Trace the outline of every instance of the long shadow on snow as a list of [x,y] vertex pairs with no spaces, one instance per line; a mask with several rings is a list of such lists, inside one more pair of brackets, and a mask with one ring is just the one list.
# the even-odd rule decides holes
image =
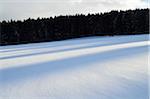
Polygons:
[[[34,55],[38,55],[45,54],[54,53],[68,51],[80,49],[86,48],[97,47],[106,45],[108,44],[93,44],[89,43],[89,44],[85,46],[86,45],[82,46],[70,48],[66,48],[58,49],[56,48],[58,47],[54,48],[56,47],[51,47],[50,49],[51,51],[35,52],[29,54],[17,55],[2,57],[0,57],[1,60],[14,58],[25,57],[31,56]],[[107,45],[111,45],[113,44],[109,44]],[[40,50],[44,49],[46,48],[43,48]],[[62,46],[65,47],[67,46]],[[59,48],[61,48],[60,46]],[[55,51],[54,49],[56,49]],[[79,44],[78,43],[78,45],[79,45]],[[75,46],[76,46],[76,45],[75,44]],[[52,49],[54,50],[52,50],[51,49]]]
[[135,55],[142,52],[142,53],[145,52],[147,53],[148,51],[148,46],[142,46],[138,47],[125,48],[109,51],[98,53],[90,54],[76,57],[65,59],[58,60],[41,63],[32,65],[28,65],[19,67],[16,67],[5,69],[0,70],[1,80],[0,79],[0,84],[5,84],[18,81],[25,80],[28,78],[39,78],[37,77],[46,74],[50,75],[53,74],[67,71],[68,70],[72,70],[82,68],[86,68],[86,66],[93,63],[100,62],[108,61],[112,59],[116,59],[124,57],[130,57],[131,55]]
[[14,58],[28,57],[29,56],[38,55],[47,54],[61,52],[70,51],[80,49],[91,48],[98,47],[102,46],[100,47],[112,45],[123,44],[128,43],[130,42],[123,42],[115,43],[117,42],[112,42],[110,43],[106,44],[108,43],[100,44],[91,44],[90,46],[90,42],[87,46],[78,47],[74,48],[68,48],[60,49],[49,51],[37,52],[28,54],[18,55],[8,56],[4,57],[0,57],[0,60],[2,60]]
[[[78,38],[79,39],[73,39],[70,41],[71,40],[57,41],[52,42],[40,43],[35,43],[20,45],[15,45],[18,47],[11,48],[7,48],[7,46],[3,48],[0,48],[0,52],[9,52],[18,51],[32,49],[36,49],[45,48],[54,47],[61,46],[59,47],[66,45],[64,46],[75,45],[79,45],[79,43],[86,44],[88,43],[86,42],[90,43],[88,42],[92,43],[100,41],[100,39],[95,39],[91,38],[90,40],[87,40],[87,38],[82,39],[83,38],[79,38],[82,40],[81,41],[77,41],[80,39]],[[13,44],[12,46],[14,46]]]
[[[0,49],[0,52],[10,52],[25,50],[31,49],[35,50],[34,49],[46,48],[53,47],[62,46],[66,45],[64,46],[75,45],[79,45],[80,42],[80,44],[83,43],[81,44],[96,43],[101,43],[105,42],[110,43],[111,40],[111,43],[113,39],[113,43],[112,44],[118,43],[118,41],[122,43],[127,43],[131,42],[144,41],[148,40],[148,36],[143,37],[145,38],[136,37],[136,39],[133,39],[134,36],[133,35],[131,39],[128,39],[128,41],[126,40],[127,38],[123,36],[122,36],[119,38],[109,37],[109,40],[106,40],[106,37],[96,38],[96,39],[91,37],[91,39],[87,38],[82,39],[82,38],[74,39],[70,40],[72,41],[64,40],[66,41],[60,41],[62,42],[58,41],[53,42],[39,43],[37,46],[37,43],[32,44],[32,46],[32,47],[30,46],[31,44],[25,45],[16,45],[18,46],[22,46],[18,48],[19,47],[12,49],[14,48],[9,49],[9,47],[7,50],[3,50],[4,49],[8,48],[7,47],[5,48],[0,48],[1,49],[2,49],[2,51]],[[81,40],[82,41],[77,41],[79,40],[81,39]],[[39,45],[40,43],[40,47]],[[51,45],[52,44],[54,45]]]

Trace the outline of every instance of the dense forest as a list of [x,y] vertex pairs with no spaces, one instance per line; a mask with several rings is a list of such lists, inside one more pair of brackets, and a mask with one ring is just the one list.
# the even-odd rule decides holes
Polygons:
[[40,42],[51,41],[62,40],[66,39],[82,37],[91,36],[103,36],[108,35],[106,36],[121,35],[125,35],[144,34],[149,33],[149,9],[135,9],[137,10],[117,11],[113,11],[105,13],[90,14],[86,15],[80,14],[64,16],[59,16],[47,18],[42,18],[32,19],[30,18],[26,20],[22,21],[17,20],[17,21],[12,20],[10,21],[4,21],[0,22],[0,34],[1,38],[0,41],[0,45],[22,44],[27,43]]

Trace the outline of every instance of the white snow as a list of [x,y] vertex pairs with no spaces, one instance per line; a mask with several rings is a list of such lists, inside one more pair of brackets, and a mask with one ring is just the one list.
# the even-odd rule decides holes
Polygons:
[[1,46],[0,49],[0,99],[149,99],[148,84],[148,78],[150,78],[148,74],[148,49],[150,42],[148,41],[149,35],[135,35],[133,36],[125,36],[103,37],[92,37],[62,41],[43,43],[30,44],[7,46]]

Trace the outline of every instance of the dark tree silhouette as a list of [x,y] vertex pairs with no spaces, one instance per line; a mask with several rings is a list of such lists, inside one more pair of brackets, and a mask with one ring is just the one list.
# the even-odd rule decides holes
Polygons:
[[22,21],[12,21],[14,20],[8,21],[4,21],[0,22],[0,37],[1,35],[0,45],[22,44],[27,43],[41,42],[50,41],[62,40],[66,39],[82,37],[93,36],[101,36],[110,35],[108,36],[117,35],[127,35],[144,34],[149,33],[149,10],[148,8],[146,9],[141,9],[122,11],[113,11],[106,13],[90,14],[86,15],[80,14],[65,16],[59,16],[52,18],[53,17],[47,18],[41,18],[43,19],[37,18],[36,20],[30,18],[26,20]]

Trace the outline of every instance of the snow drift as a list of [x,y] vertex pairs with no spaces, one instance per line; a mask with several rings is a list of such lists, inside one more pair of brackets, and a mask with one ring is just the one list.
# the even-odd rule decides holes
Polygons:
[[104,37],[91,37],[79,39],[70,40],[45,43],[30,44],[24,45],[6,46],[0,47],[0,98],[5,99],[148,99],[148,77],[148,49],[149,43],[148,41],[149,35],[136,35],[134,36],[126,36]]

